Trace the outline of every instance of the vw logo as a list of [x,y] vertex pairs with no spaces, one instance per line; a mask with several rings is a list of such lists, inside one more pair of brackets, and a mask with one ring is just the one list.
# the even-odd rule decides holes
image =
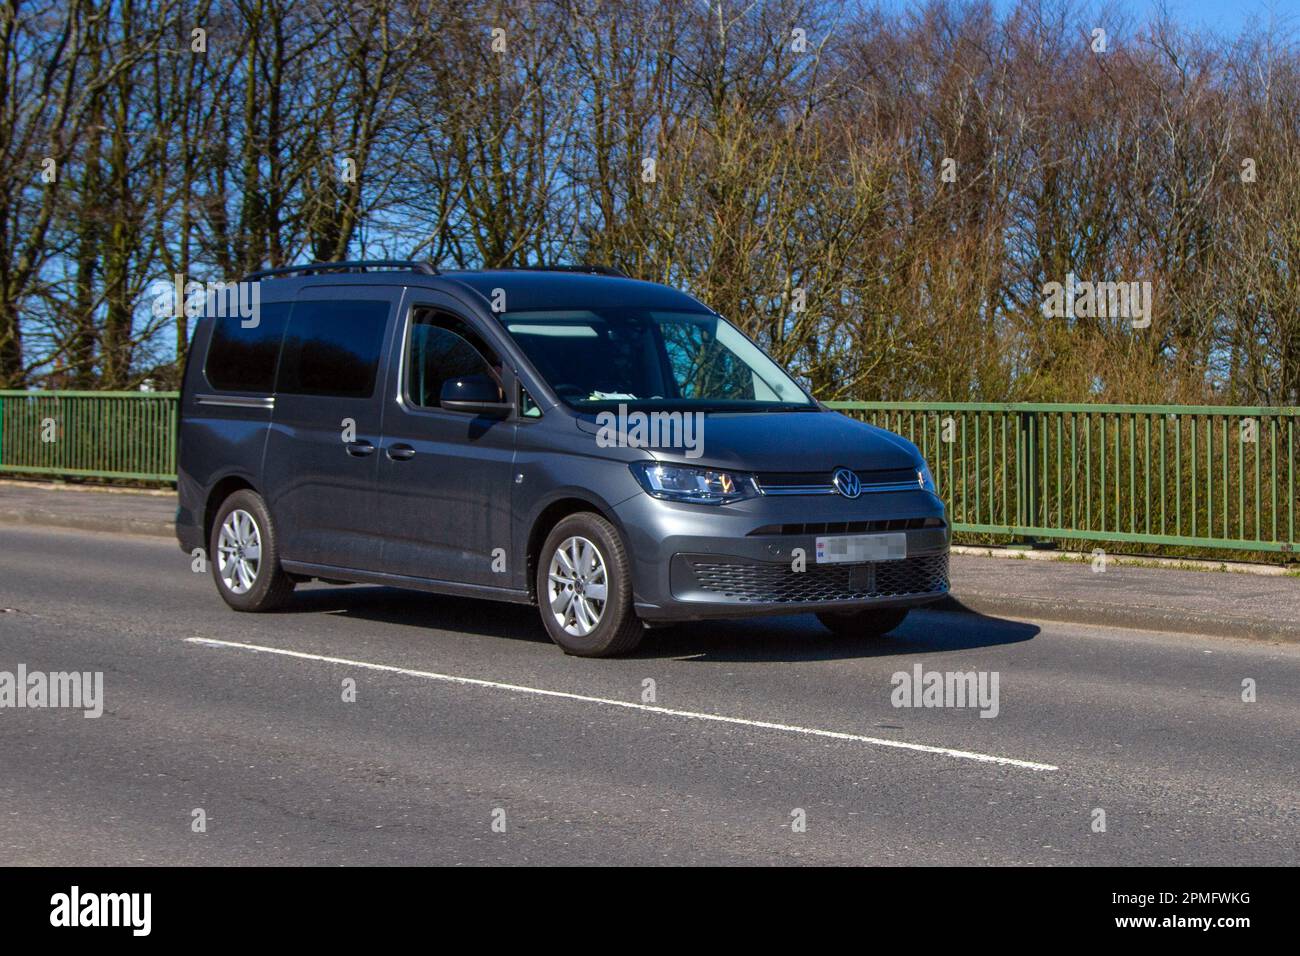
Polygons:
[[832,483],[836,490],[843,496],[850,499],[858,498],[862,490],[861,481],[858,475],[850,469],[841,467],[836,469],[833,473]]

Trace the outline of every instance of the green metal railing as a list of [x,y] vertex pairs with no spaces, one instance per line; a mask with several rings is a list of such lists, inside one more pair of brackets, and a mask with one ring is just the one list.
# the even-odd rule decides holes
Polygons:
[[1300,409],[1279,407],[872,402],[834,402],[831,406],[907,437],[918,445],[934,471],[937,489],[947,503],[954,531],[1021,537],[1108,541],[1266,552],[1294,552],[1298,546],[1296,520],[1298,483],[1296,445]]
[[[1278,407],[890,402],[832,402],[832,407],[906,436],[918,445],[932,468],[955,532],[1021,538],[1124,542],[1204,549],[1292,553],[1299,545],[1296,523],[1300,477],[1296,456],[1300,409]],[[0,473],[37,474],[170,482],[175,480],[177,392],[0,391]]]
[[15,391],[5,390],[0,391],[0,473],[127,479],[154,482],[174,482],[178,392]]

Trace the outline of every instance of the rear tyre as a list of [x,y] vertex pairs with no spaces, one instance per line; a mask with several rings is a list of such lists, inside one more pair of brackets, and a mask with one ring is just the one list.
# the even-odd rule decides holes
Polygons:
[[564,517],[547,536],[539,556],[536,572],[536,595],[544,626],[550,638],[568,654],[589,657],[604,657],[627,653],[639,645],[644,629],[634,611],[629,562],[617,528],[598,514],[583,512]]
[[880,638],[897,628],[907,616],[909,609],[905,608],[872,608],[851,612],[823,612],[817,614],[819,621],[837,637],[846,638]]
[[209,543],[209,555],[213,576],[221,596],[229,606],[238,611],[253,612],[270,611],[284,604],[294,589],[295,580],[281,568],[277,537],[268,511],[261,497],[251,490],[244,489],[232,493],[222,504],[213,523]]

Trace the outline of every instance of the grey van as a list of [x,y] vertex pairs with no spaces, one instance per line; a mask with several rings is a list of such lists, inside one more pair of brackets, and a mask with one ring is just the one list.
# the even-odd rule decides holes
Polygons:
[[179,426],[177,536],[185,551],[206,550],[219,594],[236,611],[265,611],[284,604],[298,582],[368,583],[537,605],[548,636],[570,654],[600,656],[630,651],[648,627],[682,621],[812,612],[837,636],[880,636],[897,627],[910,607],[939,599],[948,592],[949,522],[929,469],[912,442],[823,407],[735,326],[687,294],[599,267],[440,272],[427,263],[388,261],[313,264],[254,273],[261,302],[254,318],[206,316],[198,323],[184,376]]

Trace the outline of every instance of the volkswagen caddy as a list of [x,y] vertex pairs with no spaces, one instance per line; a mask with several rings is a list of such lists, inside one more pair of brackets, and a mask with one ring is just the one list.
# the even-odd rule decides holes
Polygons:
[[824,407],[734,325],[687,294],[601,267],[440,272],[426,262],[326,262],[254,273],[258,306],[252,317],[207,315],[196,324],[180,401],[177,534],[183,550],[207,555],[219,595],[236,611],[268,611],[285,603],[299,582],[366,583],[536,605],[549,637],[571,655],[600,656],[628,652],[647,628],[674,622],[811,612],[836,636],[882,636],[898,626],[911,607],[941,598],[948,590],[949,521],[927,465],[912,442]]

